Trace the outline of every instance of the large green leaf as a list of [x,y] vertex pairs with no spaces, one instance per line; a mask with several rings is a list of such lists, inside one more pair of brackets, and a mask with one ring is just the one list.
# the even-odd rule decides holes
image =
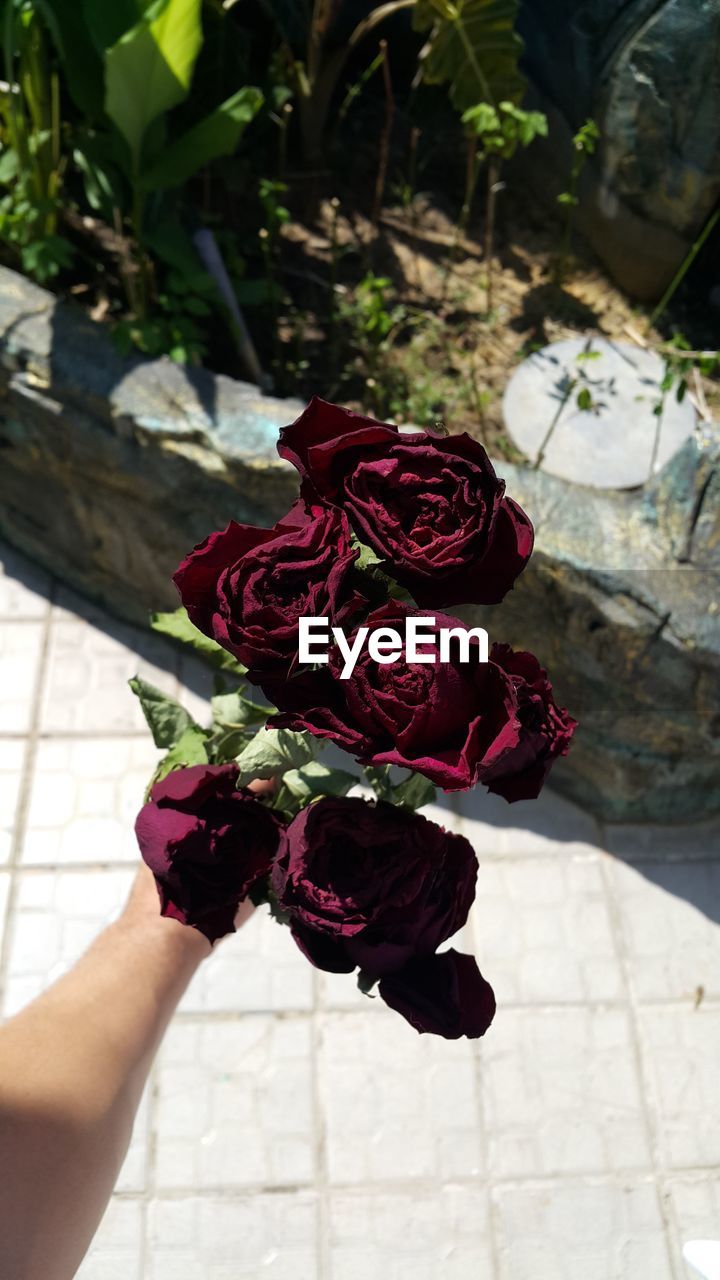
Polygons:
[[415,29],[422,31],[432,29],[422,57],[422,74],[426,83],[439,84],[448,82],[451,101],[458,110],[464,111],[480,102],[495,104],[502,100],[520,102],[526,84],[517,66],[523,45],[515,29],[520,0],[421,0],[417,0],[413,17]]
[[187,97],[195,63],[202,43],[201,8],[202,0],[168,0],[161,13],[152,20],[145,18],[119,39],[105,54],[105,110],[128,144],[135,172],[140,172],[142,146],[146,131],[153,121]]
[[70,95],[78,108],[89,120],[96,120],[103,112],[103,69],[102,62],[94,46],[78,0],[35,0],[36,7],[41,14],[51,34],[64,68],[65,76],[64,80]]
[[181,186],[196,172],[214,159],[234,152],[247,124],[251,122],[262,104],[263,96],[259,89],[245,86],[186,133],[163,150],[158,159],[143,171],[141,184],[147,191]]
[[61,0],[62,3],[72,3],[76,9],[81,10],[89,36],[100,56],[143,18],[156,16],[163,8],[162,0],[82,0],[82,4],[76,0]]

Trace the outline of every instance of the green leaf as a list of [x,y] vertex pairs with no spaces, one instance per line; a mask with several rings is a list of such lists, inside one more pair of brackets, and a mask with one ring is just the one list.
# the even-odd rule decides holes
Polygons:
[[14,149],[10,148],[6,148],[3,152],[0,161],[0,184],[7,184],[13,181],[18,175],[20,167],[18,155]]
[[464,111],[482,102],[492,105],[504,100],[518,104],[524,94],[525,81],[518,68],[518,61],[524,45],[515,30],[519,0],[456,0],[455,4],[442,0],[417,0],[413,13],[413,24],[416,30],[431,31],[421,61],[422,78],[429,84],[449,83],[450,99],[457,110]]
[[[162,9],[162,3],[157,0],[112,0],[112,4],[104,0],[82,0],[82,4],[78,6],[78,0],[63,0],[73,4],[75,8],[81,8],[87,30],[94,46],[100,56],[151,11],[153,16]],[[58,0],[51,0],[52,4]]]
[[202,0],[168,0],[162,11],[153,21],[144,18],[107,50],[105,56],[105,111],[129,145],[134,173],[140,173],[142,145],[147,129],[159,117],[185,99],[189,91],[194,66],[202,43],[201,8]]
[[583,388],[578,392],[577,399],[577,407],[582,411],[590,411],[593,407],[593,401],[591,391],[587,388]]
[[239,773],[239,785],[243,786],[255,778],[264,779],[283,775],[306,764],[314,757],[316,744],[310,735],[283,729],[265,728],[258,731],[237,758]]
[[391,765],[378,766],[380,767],[368,766],[363,769],[363,773],[366,780],[373,790],[377,799],[392,802],[393,787],[390,781]]
[[322,796],[343,796],[360,781],[357,777],[345,771],[327,766],[319,761],[311,760],[300,768],[287,771],[283,777],[283,786],[289,790],[295,799],[301,802],[300,808]]
[[142,173],[141,186],[147,190],[158,190],[182,186],[193,174],[220,156],[233,154],[247,125],[251,122],[262,104],[263,96],[259,89],[245,86],[181,137],[166,147],[157,159]]
[[173,612],[156,613],[151,615],[151,623],[152,629],[190,647],[201,657],[219,669],[240,676],[246,674],[246,668],[213,640],[202,633],[190,620],[183,606]]
[[235,730],[244,729],[249,725],[264,723],[275,709],[267,705],[255,703],[250,699],[242,695],[239,691],[215,695],[211,700],[214,725],[219,728]]
[[436,787],[429,779],[418,773],[413,773],[406,779],[392,788],[392,802],[399,806],[413,811],[433,802],[436,797]]
[[188,729],[201,729],[186,710],[175,700],[156,687],[137,676],[129,680],[130,687],[138,698],[156,746],[163,748],[172,748]]
[[101,60],[93,45],[81,7],[77,0],[33,0],[46,23],[64,68],[64,84],[77,107],[89,119],[95,119],[101,115],[103,103],[103,69]]
[[353,533],[351,540],[353,548],[358,550],[359,554],[355,564],[355,568],[362,571],[369,571],[381,564],[381,557],[367,545],[363,543]]
[[371,975],[362,970],[358,970],[357,983],[358,988],[362,993],[371,998],[375,998],[372,994],[373,989],[380,979]]
[[176,768],[185,767],[207,763],[209,759],[204,731],[196,726],[187,729],[178,740],[159,764],[150,785],[160,781]]

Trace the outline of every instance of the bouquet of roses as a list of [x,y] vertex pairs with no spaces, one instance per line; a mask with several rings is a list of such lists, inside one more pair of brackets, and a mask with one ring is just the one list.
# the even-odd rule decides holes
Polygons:
[[[240,902],[267,903],[312,965],[329,972],[357,973],[364,993],[374,990],[418,1030],[451,1037],[483,1035],[495,1015],[494,995],[472,956],[437,949],[464,925],[474,898],[478,864],[469,842],[415,812],[442,790],[463,791],[480,784],[509,801],[537,797],[554,760],[567,752],[576,723],[555,701],[546,674],[532,654],[495,643],[488,653],[486,633],[440,611],[456,605],[500,603],[526,565],[533,547],[533,526],[498,478],[482,446],[467,435],[409,434],[315,398],[297,421],[281,431],[278,450],[300,472],[300,498],[271,530],[234,523],[211,535],[188,555],[174,576],[183,608],[154,618],[156,628],[200,649],[219,668],[212,727],[198,726],[183,708],[140,680],[132,681],[158,745],[167,748],[135,827],[141,852],[156,878],[162,912],[202,931],[211,942],[231,931]],[[362,778],[317,759],[325,743],[333,743],[359,761],[374,800],[348,795]],[[274,780],[262,798],[247,787],[254,778]]]

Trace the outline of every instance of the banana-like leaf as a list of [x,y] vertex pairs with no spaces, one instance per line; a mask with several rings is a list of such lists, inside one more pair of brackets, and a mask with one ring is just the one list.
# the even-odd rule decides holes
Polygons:
[[263,96],[258,88],[244,87],[187,132],[164,149],[157,159],[142,171],[141,186],[147,190],[157,190],[181,186],[197,171],[216,158],[233,153],[246,126],[254,117],[262,104]]
[[46,24],[63,65],[67,89],[75,104],[87,119],[94,120],[101,116],[103,105],[103,69],[101,60],[94,47],[78,0],[35,0],[36,7]]
[[112,0],[112,4],[104,0],[68,0],[74,7],[82,11],[88,34],[100,56],[142,19],[157,16],[163,7],[159,0]]
[[201,8],[202,0],[168,0],[161,13],[151,20],[144,18],[118,40],[105,54],[105,110],[128,144],[135,173],[140,171],[143,140],[150,125],[159,117],[182,101],[188,94],[196,60],[202,44]]
[[481,102],[495,104],[504,100],[518,103],[523,96],[525,81],[518,68],[518,61],[524,45],[514,29],[520,0],[417,0],[413,17],[415,29],[422,31],[431,29],[422,57],[422,73],[426,83],[439,84],[448,82],[451,102],[461,112]]

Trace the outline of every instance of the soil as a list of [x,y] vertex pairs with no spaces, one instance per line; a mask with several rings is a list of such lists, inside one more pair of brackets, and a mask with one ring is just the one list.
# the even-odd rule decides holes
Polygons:
[[[562,287],[552,282],[561,229],[558,221],[537,216],[529,222],[526,212],[508,198],[492,263],[492,307],[488,312],[488,272],[479,238],[459,235],[453,219],[425,197],[418,197],[408,205],[385,208],[375,228],[366,216],[321,201],[313,221],[291,220],[283,228],[279,260],[284,286],[293,303],[280,312],[280,339],[294,379],[293,393],[302,397],[314,393],[387,418],[426,427],[440,419],[451,431],[469,431],[493,451],[515,456],[503,430],[501,404],[503,391],[515,365],[534,349],[567,336],[597,334],[632,341],[644,327],[643,317],[613,284],[584,245],[577,246]],[[358,331],[351,294],[369,270],[387,281],[388,310],[398,310],[397,320],[379,352]],[[329,310],[334,239],[337,285],[335,330]],[[293,351],[302,350],[307,367],[293,369]]]

